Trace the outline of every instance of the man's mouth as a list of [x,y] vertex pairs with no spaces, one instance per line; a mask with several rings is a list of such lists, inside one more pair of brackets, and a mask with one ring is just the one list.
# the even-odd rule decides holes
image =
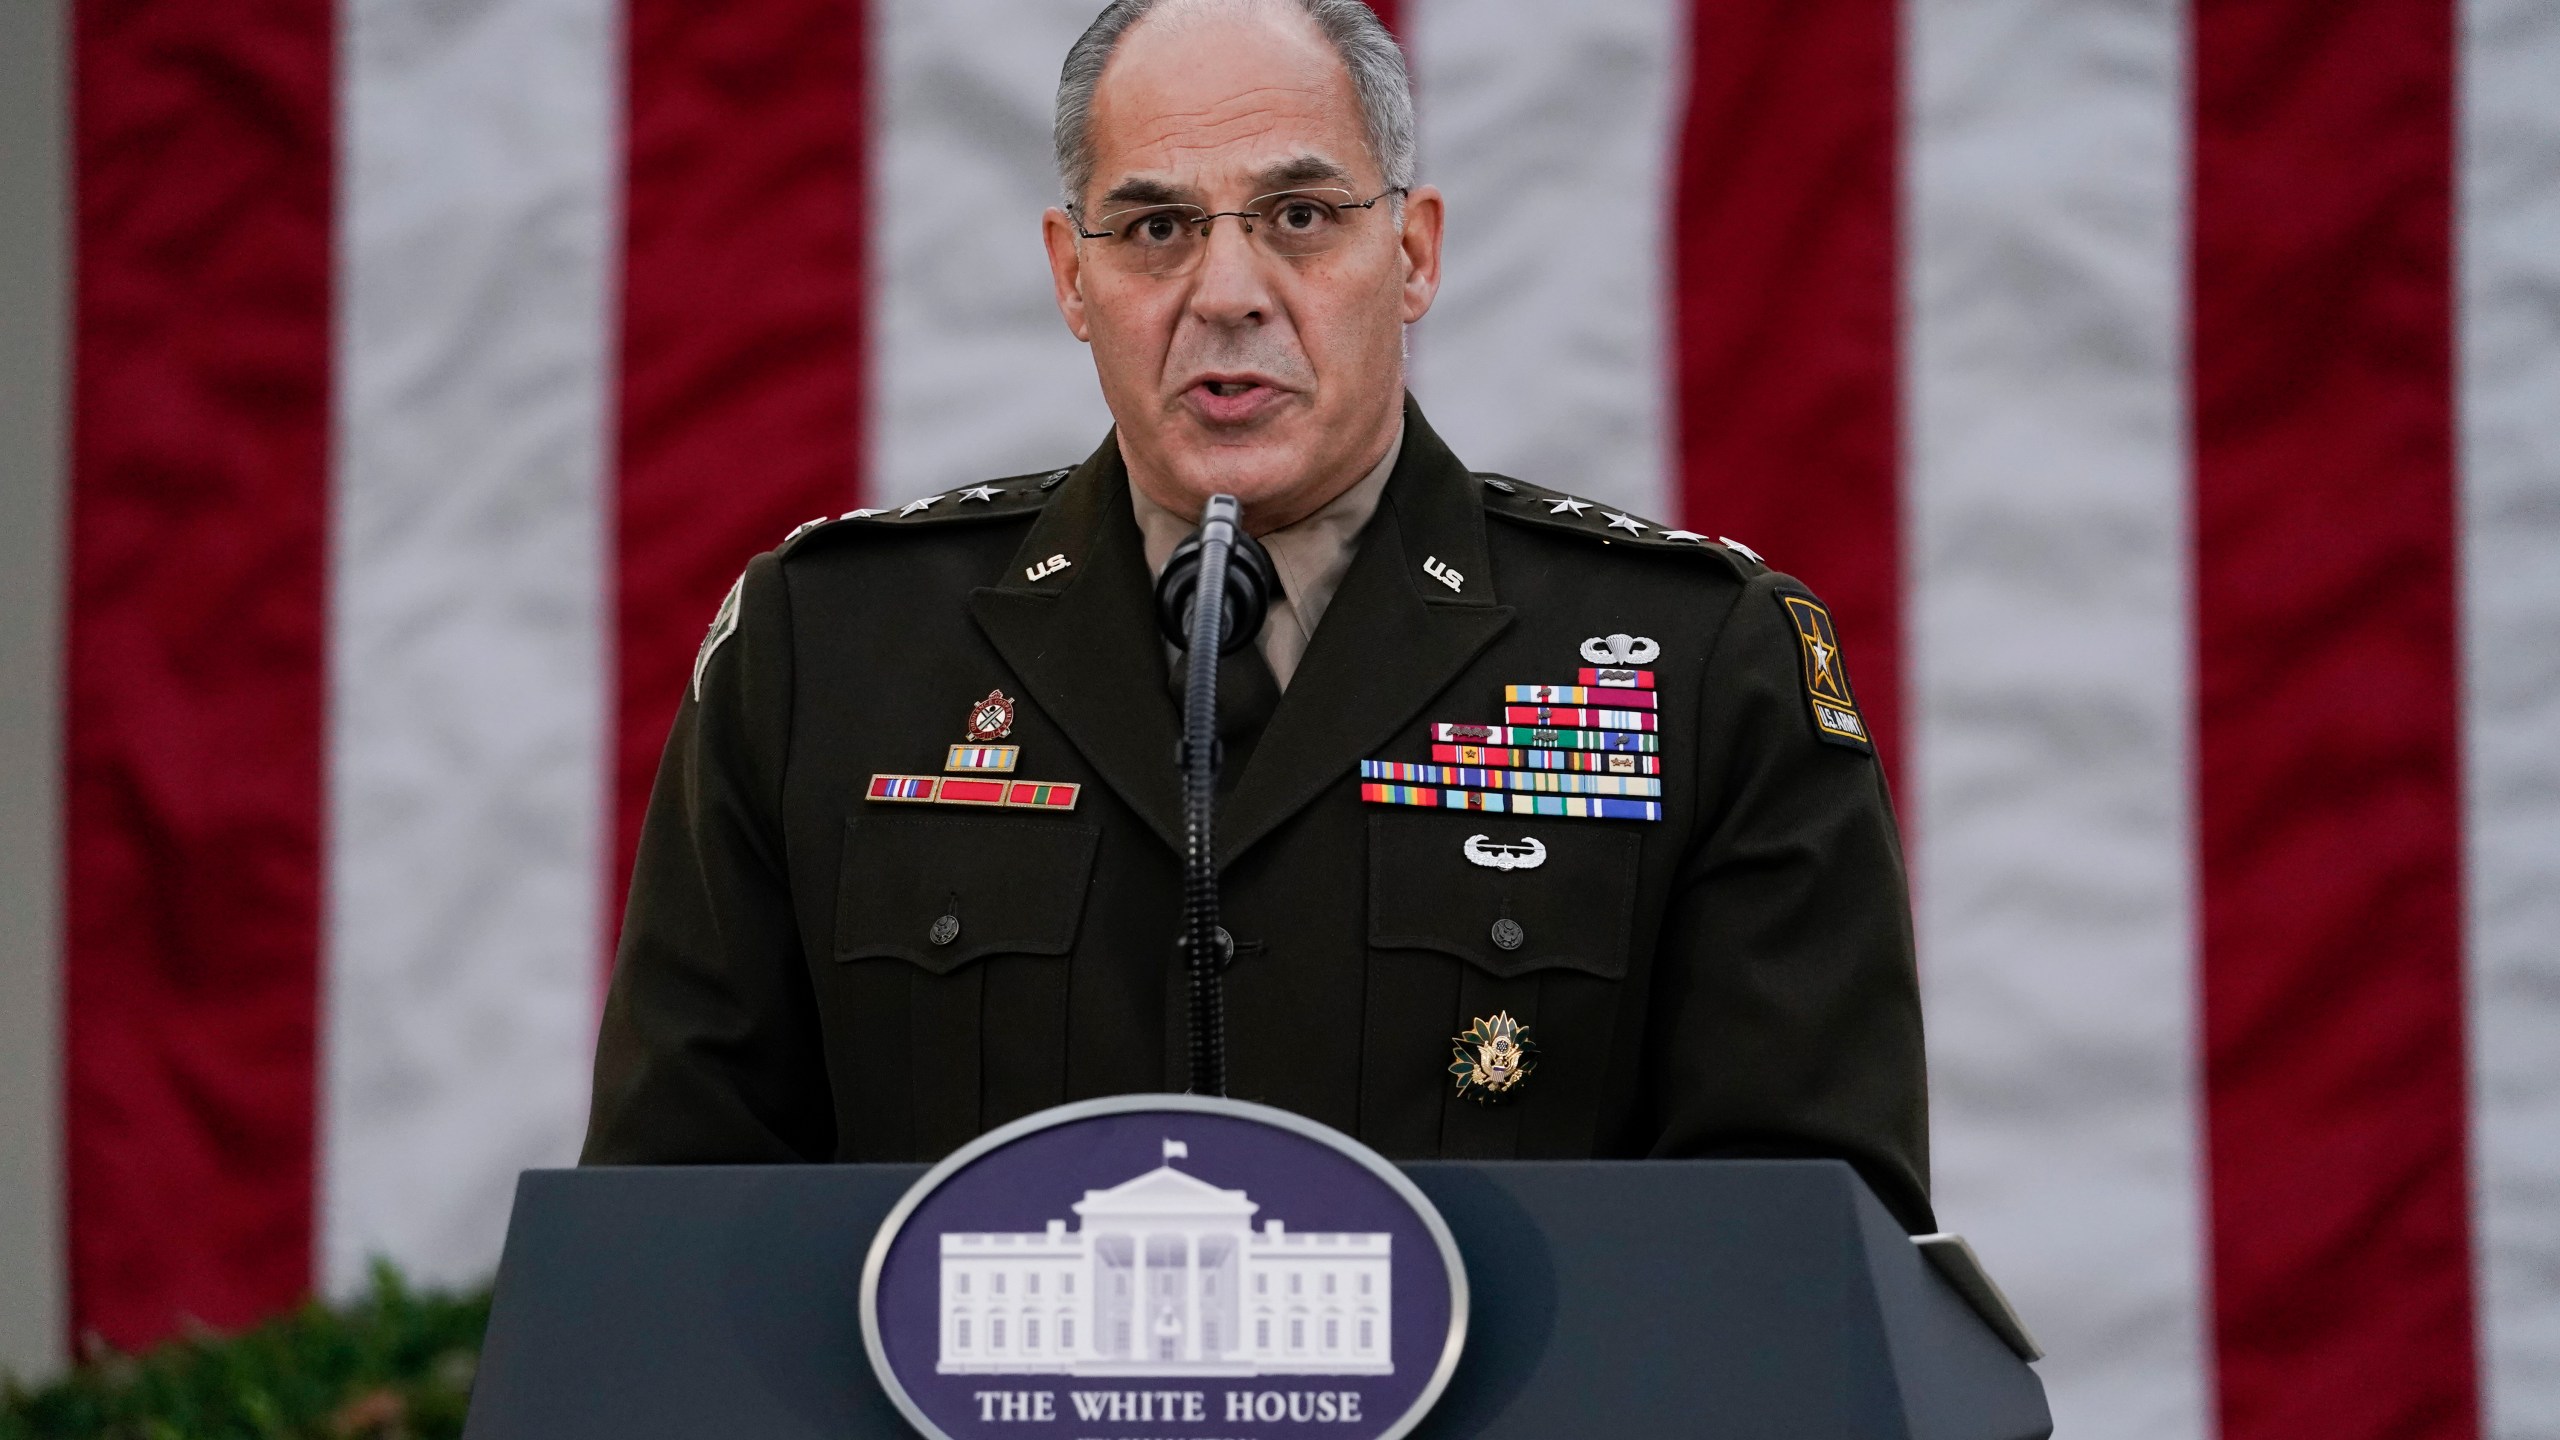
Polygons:
[[1183,395],[1188,407],[1202,421],[1215,426],[1239,426],[1257,420],[1284,397],[1285,392],[1256,376],[1208,376],[1194,382]]

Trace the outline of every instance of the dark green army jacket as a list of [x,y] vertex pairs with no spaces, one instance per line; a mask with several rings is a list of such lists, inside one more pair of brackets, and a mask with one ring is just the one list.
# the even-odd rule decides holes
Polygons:
[[[1230,1093],[1315,1117],[1398,1159],[1827,1155],[1850,1159],[1906,1225],[1928,1227],[1923,1054],[1907,895],[1890,801],[1818,602],[1745,551],[1461,464],[1409,404],[1402,453],[1340,589],[1220,812]],[[1109,440],[1081,465],[807,527],[748,566],[699,657],[649,804],[601,1036],[587,1163],[922,1161],[1033,1110],[1084,1097],[1184,1087],[1177,719],[1123,463]],[[1482,813],[1364,801],[1361,761],[1430,762],[1437,724],[1503,722],[1506,685],[1571,684],[1613,637],[1654,659],[1663,812],[1657,821]],[[1080,785],[1072,810],[880,803],[865,798],[874,775],[934,775],[991,692],[1014,702],[1015,779]],[[1454,1036],[1501,1012],[1529,1027],[1537,1068],[1499,1104],[1462,1096],[1451,1074]],[[1480,863],[1527,850],[1544,846],[1537,865]]]

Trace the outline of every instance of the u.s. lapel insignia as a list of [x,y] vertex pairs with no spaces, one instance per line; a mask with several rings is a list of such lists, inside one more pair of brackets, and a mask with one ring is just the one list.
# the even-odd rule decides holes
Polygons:
[[1799,639],[1802,652],[1803,681],[1812,720],[1818,739],[1873,755],[1873,742],[1855,701],[1832,620],[1825,606],[1809,594],[1782,592],[1777,597]]
[[1448,1070],[1455,1078],[1457,1094],[1487,1105],[1511,1098],[1536,1068],[1536,1045],[1528,1038],[1527,1028],[1502,1011],[1490,1018],[1476,1018],[1469,1030],[1453,1038],[1453,1061]]
[[967,738],[972,742],[983,743],[1004,739],[1011,733],[1015,716],[1015,703],[996,688],[971,707],[965,726]]

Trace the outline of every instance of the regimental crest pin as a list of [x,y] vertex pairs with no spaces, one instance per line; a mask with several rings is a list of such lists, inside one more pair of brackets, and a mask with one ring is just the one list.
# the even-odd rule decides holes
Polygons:
[[1535,1069],[1537,1048],[1528,1035],[1528,1030],[1503,1011],[1490,1018],[1477,1018],[1468,1031],[1454,1037],[1453,1062],[1448,1069],[1455,1078],[1457,1093],[1483,1104],[1499,1103],[1512,1097]]
[[972,705],[965,726],[966,737],[971,742],[983,744],[1009,737],[1014,724],[1016,711],[1015,702],[996,688],[988,696]]

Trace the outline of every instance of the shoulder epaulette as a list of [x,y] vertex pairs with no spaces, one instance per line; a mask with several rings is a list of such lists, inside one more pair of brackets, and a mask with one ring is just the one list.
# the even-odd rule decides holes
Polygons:
[[1498,474],[1478,472],[1475,476],[1483,488],[1487,513],[1511,521],[1607,544],[1624,544],[1646,550],[1715,556],[1746,581],[1770,568],[1756,551],[1736,540],[1663,525],[1608,505]]
[[815,534],[838,532],[854,528],[923,526],[1010,518],[1035,513],[1044,507],[1053,492],[1074,471],[1072,466],[1012,476],[918,498],[896,506],[858,508],[833,517],[822,516],[802,523],[785,536],[778,550],[786,554]]

